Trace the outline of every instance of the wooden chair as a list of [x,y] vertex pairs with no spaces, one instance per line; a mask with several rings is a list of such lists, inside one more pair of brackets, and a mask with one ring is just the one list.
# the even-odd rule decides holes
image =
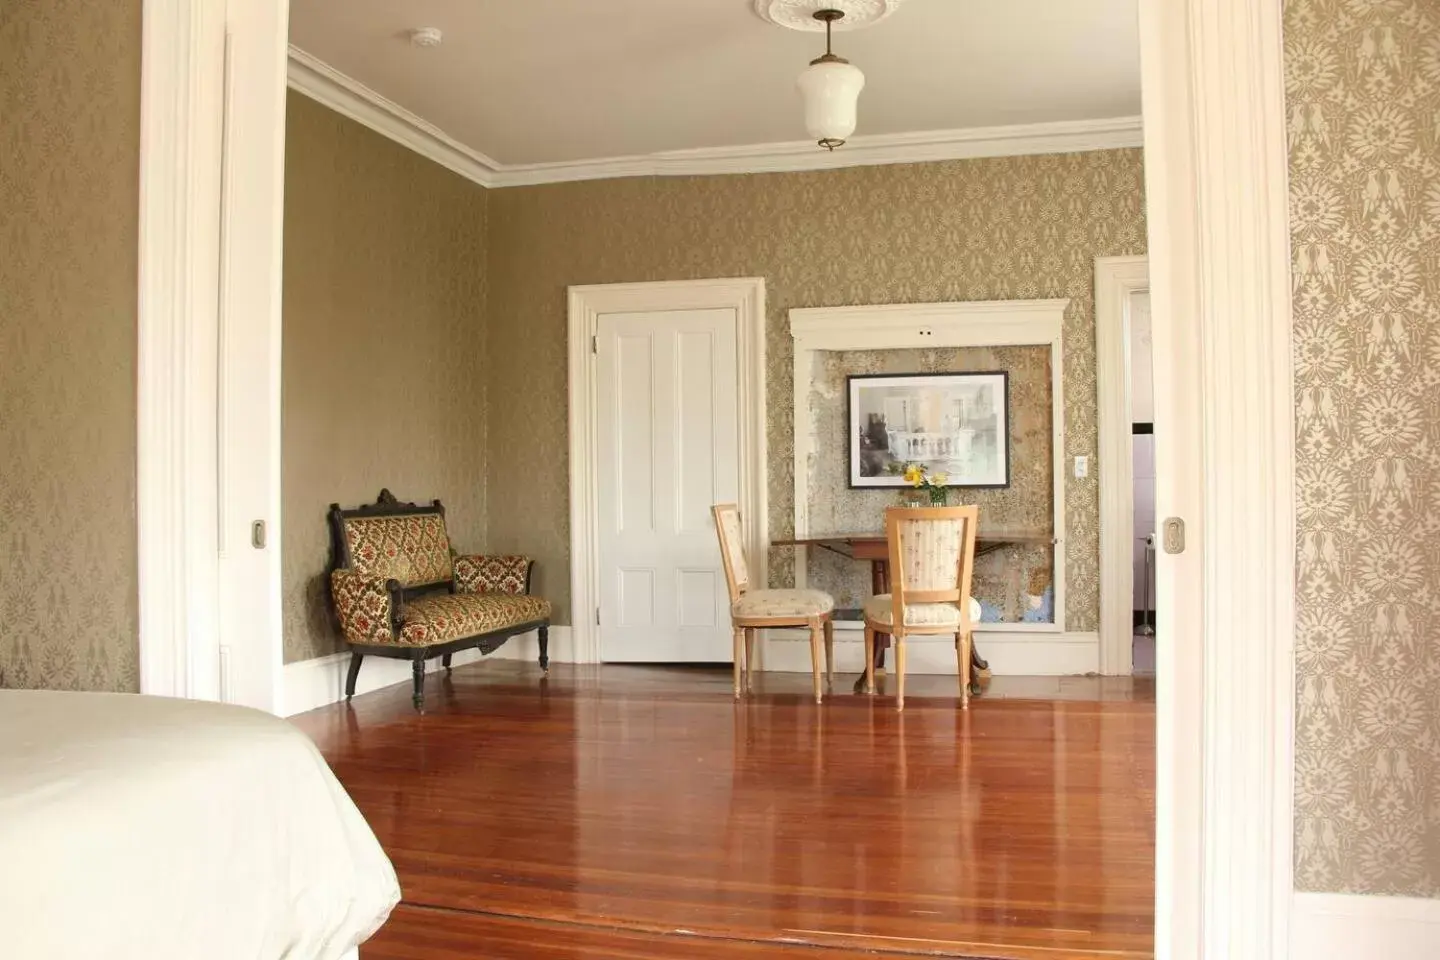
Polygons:
[[970,594],[978,519],[978,506],[931,508],[890,508],[885,511],[892,593],[873,596],[864,605],[865,624],[866,692],[874,693],[874,651],[876,633],[891,634],[895,644],[897,710],[903,710],[907,638],[915,636],[954,636],[962,706],[969,708],[972,629],[977,616]]
[[[730,503],[712,506],[729,591],[734,639],[734,692],[738,699],[744,689],[752,689],[751,674],[756,629],[771,627],[804,627],[810,630],[812,666],[815,701],[821,703],[825,684],[833,679],[833,598],[821,591],[804,589],[751,589],[738,506]],[[820,664],[823,639],[825,669],[823,678]]]

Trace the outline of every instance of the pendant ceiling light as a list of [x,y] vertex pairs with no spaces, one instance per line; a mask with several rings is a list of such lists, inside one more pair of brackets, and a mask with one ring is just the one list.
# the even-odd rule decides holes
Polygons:
[[804,100],[806,128],[810,136],[815,138],[820,146],[831,151],[844,144],[856,129],[858,99],[866,81],[862,70],[832,52],[832,26],[846,15],[842,10],[826,8],[815,12],[812,18],[823,23],[826,34],[826,53],[811,62],[809,66],[798,78],[797,84]]

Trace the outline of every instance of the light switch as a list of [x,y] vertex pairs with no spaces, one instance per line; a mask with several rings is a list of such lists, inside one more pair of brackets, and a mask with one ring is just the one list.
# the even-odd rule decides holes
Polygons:
[[1074,476],[1077,478],[1086,478],[1088,475],[1088,456],[1084,455],[1079,455],[1074,458]]

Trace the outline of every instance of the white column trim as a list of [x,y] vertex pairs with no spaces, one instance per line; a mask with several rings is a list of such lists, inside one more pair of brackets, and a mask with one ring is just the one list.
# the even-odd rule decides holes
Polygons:
[[1097,352],[1098,451],[1100,567],[1100,674],[1125,675],[1132,673],[1133,601],[1134,492],[1130,381],[1130,327],[1129,306],[1131,294],[1149,289],[1148,257],[1142,256],[1096,258],[1095,265],[1095,313]]
[[1288,956],[1292,894],[1294,553],[1291,328],[1281,6],[1279,0],[1142,0],[1140,7],[1148,225],[1156,380],[1168,379],[1172,389],[1156,393],[1157,513],[1186,519],[1188,546],[1178,557],[1161,553],[1156,574],[1159,605],[1157,772],[1157,957],[1173,960],[1241,960]]
[[[1054,624],[1032,625],[1036,630],[1065,633],[1065,559],[1066,519],[1064,509],[1067,453],[1065,448],[1063,322],[1069,299],[1040,300],[982,301],[792,309],[789,314],[793,346],[793,440],[794,528],[797,539],[810,534],[808,510],[808,470],[812,451],[809,418],[809,398],[815,351],[1032,345],[1050,348],[1052,406],[1054,605]],[[795,547],[795,586],[805,587],[805,547]]]
[[141,691],[146,693],[214,699],[219,697],[216,525],[216,396],[219,227],[225,0],[144,0],[142,40],[137,383],[137,537]]
[[596,423],[596,358],[592,348],[600,316],[607,313],[710,309],[734,309],[737,319],[740,503],[749,557],[757,568],[757,582],[768,582],[768,504],[765,408],[765,286],[763,278],[727,278],[704,280],[570,286],[568,307],[570,506],[571,534],[571,624],[576,663],[600,662],[599,635],[594,621],[598,600],[598,435]]

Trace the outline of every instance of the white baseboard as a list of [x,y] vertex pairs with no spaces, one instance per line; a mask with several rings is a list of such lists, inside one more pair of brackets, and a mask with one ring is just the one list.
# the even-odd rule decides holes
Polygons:
[[[975,642],[995,676],[1071,676],[1099,672],[1099,638],[1097,633],[1029,633],[976,631]],[[772,630],[761,644],[758,652],[759,670],[808,673],[811,669],[808,636],[798,631]],[[946,637],[933,640],[913,639],[907,642],[907,673],[956,675],[957,667],[953,644]],[[837,631],[835,639],[835,668],[837,672],[856,673],[864,670],[863,637],[854,636],[854,631]]]
[[[324,657],[286,664],[284,668],[283,715],[288,717],[344,700],[344,680],[352,655],[346,651]],[[409,661],[371,656],[365,658],[358,677],[355,692],[357,696],[400,683],[410,684],[413,670]],[[477,649],[457,652],[452,659],[452,665],[457,667],[483,658]],[[426,674],[444,669],[439,657],[426,662]]]
[[1387,960],[1436,960],[1440,955],[1440,899],[1431,899],[1316,893],[1295,893],[1290,923],[1292,960],[1355,960],[1372,957]]

